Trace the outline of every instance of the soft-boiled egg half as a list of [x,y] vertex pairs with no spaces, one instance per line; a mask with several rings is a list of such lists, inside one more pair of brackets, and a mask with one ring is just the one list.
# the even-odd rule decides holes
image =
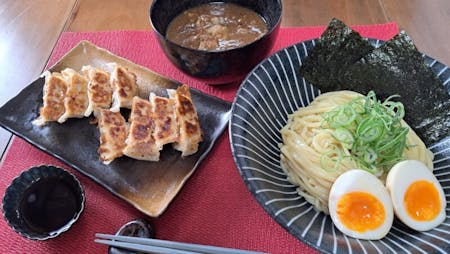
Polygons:
[[386,188],[378,178],[366,171],[359,169],[352,169],[340,175],[333,184],[329,196],[329,209],[332,220],[336,227],[343,233],[355,238],[370,240],[375,240],[383,238],[389,231],[393,222],[394,214],[390,196]]
[[446,217],[445,208],[446,210],[446,202],[444,192],[439,182],[430,170],[421,162],[414,160],[407,160],[397,163],[389,172],[386,181],[386,186],[391,196],[395,214],[402,222],[411,228],[420,231],[424,231],[432,229],[442,223]]

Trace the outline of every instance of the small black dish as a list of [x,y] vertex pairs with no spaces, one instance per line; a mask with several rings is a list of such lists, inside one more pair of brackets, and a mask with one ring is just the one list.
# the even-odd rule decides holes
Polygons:
[[[217,84],[227,84],[242,79],[248,72],[268,55],[276,39],[279,29],[281,21],[282,7],[281,0],[177,0],[154,0],[150,8],[150,20],[154,31],[163,50],[166,55],[174,65],[184,72],[200,80],[212,85]],[[166,38],[166,31],[169,24],[177,15],[190,8],[210,2],[217,2],[234,3],[249,8],[262,16],[268,25],[268,32],[261,38],[249,44],[240,47],[222,51],[205,51],[187,48],[174,43],[170,41]]]
[[[126,236],[146,238],[154,238],[155,234],[154,230],[150,223],[144,219],[135,219],[125,224],[116,232],[115,236]],[[109,254],[138,254],[142,253],[111,246],[107,249]]]
[[22,172],[19,176],[15,178],[7,189],[3,198],[3,215],[8,224],[19,234],[29,239],[36,240],[45,240],[53,238],[66,231],[75,223],[84,209],[85,197],[81,184],[74,175],[60,168],[53,166],[42,165],[42,166],[33,167],[26,171]]

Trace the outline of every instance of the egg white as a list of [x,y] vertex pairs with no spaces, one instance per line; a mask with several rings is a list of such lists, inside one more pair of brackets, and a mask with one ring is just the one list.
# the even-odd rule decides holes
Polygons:
[[[366,171],[359,169],[352,169],[340,175],[333,184],[329,196],[329,204],[330,216],[335,225],[342,233],[355,238],[369,240],[377,240],[383,238],[389,231],[392,225],[394,216],[393,208],[390,196],[386,188],[378,178]],[[341,196],[350,192],[366,192],[371,194],[381,202],[385,210],[385,220],[378,228],[361,233],[350,229],[341,223],[337,214],[337,205]]]
[[[386,181],[386,186],[391,196],[395,214],[402,222],[411,228],[420,231],[427,231],[441,224],[446,219],[446,201],[444,192],[440,184],[430,169],[427,168],[426,165],[419,161],[413,160],[406,160],[396,164],[389,172]],[[433,220],[427,221],[417,221],[409,216],[404,205],[404,198],[407,188],[414,182],[420,180],[425,180],[431,182],[439,193],[439,197],[441,201],[440,213]]]

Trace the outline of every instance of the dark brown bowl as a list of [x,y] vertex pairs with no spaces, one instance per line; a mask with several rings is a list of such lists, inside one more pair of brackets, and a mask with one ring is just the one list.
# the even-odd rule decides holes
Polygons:
[[260,14],[265,20],[268,26],[268,32],[261,38],[249,44],[237,48],[221,51],[206,51],[193,49],[184,47],[170,41],[166,37],[166,31],[169,24],[176,16],[187,9],[206,3],[219,1],[216,0],[154,0],[150,9],[150,19],[153,29],[164,52],[173,64],[185,73],[209,84],[225,84],[242,79],[248,72],[268,55],[274,43],[277,36],[281,21],[282,5],[280,0],[223,0],[219,2],[233,3],[246,7]]

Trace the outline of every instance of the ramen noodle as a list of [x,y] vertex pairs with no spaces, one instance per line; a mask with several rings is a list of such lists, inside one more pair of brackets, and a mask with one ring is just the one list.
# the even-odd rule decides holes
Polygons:
[[[324,128],[323,124],[324,114],[331,111],[340,105],[346,104],[358,97],[364,98],[364,96],[355,92],[347,91],[338,91],[334,92],[325,93],[317,97],[309,106],[301,108],[289,116],[287,124],[281,129],[281,133],[283,142],[280,147],[281,153],[281,165],[288,177],[289,181],[298,186],[298,193],[302,196],[318,210],[328,214],[328,198],[330,189],[336,178],[342,173],[351,169],[359,168],[357,163],[353,160],[349,159],[340,161],[339,165],[330,170],[325,169],[322,160],[324,153],[333,161],[338,161],[337,156],[351,156],[351,150],[335,138],[329,128]],[[428,150],[423,142],[409,126],[401,119],[401,125],[410,129],[406,135],[406,142],[408,145],[403,152],[404,159],[413,159],[421,161],[426,164],[429,169],[433,168],[432,160],[434,155]],[[382,174],[377,176],[384,182],[386,174]]]

